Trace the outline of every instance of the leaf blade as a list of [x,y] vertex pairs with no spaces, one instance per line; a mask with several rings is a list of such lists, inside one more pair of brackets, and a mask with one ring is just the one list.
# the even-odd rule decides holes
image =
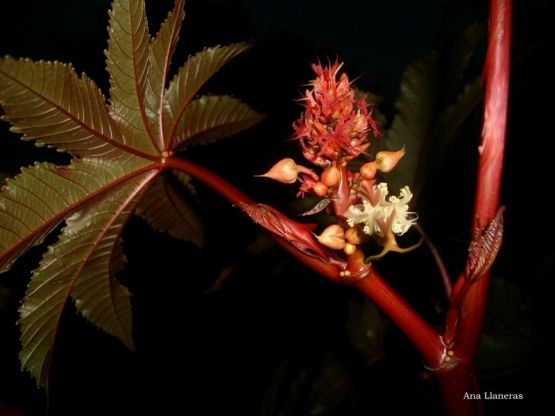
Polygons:
[[169,12],[158,33],[152,41],[149,56],[149,62],[150,70],[148,75],[148,79],[146,97],[146,103],[149,111],[151,122],[151,128],[153,133],[159,141],[158,145],[160,149],[167,149],[168,144],[163,135],[163,110],[165,90],[170,64],[179,36],[180,29],[185,16],[183,0],[177,0],[173,10]]
[[39,145],[43,144],[65,150],[79,157],[93,157],[110,158],[119,152],[118,147],[125,147],[125,143],[110,118],[106,109],[104,98],[94,82],[85,76],[78,78],[72,66],[55,62],[36,62],[26,59],[16,59],[8,57],[0,59],[0,101],[5,111],[4,118],[13,124],[12,131],[24,134],[24,140],[37,139]]
[[[124,212],[156,172],[151,171],[142,174],[123,184],[116,190],[105,196],[86,212],[79,213],[79,217],[68,220],[57,243],[49,247],[38,268],[33,275],[20,310],[20,317],[22,348],[20,354],[21,366],[28,370],[40,386],[47,387],[52,354],[55,338],[62,312],[73,290],[76,289],[78,295],[89,286],[95,276],[105,277],[104,273],[96,274],[96,268],[111,259],[111,251],[105,252],[103,245],[107,236],[114,241],[119,241],[119,232],[129,213]],[[104,325],[102,327],[132,347],[132,342],[128,339],[125,329]],[[83,314],[89,319],[93,317],[98,318],[98,309],[106,306],[102,299],[95,299],[92,314]],[[85,305],[91,307],[91,301],[76,302],[77,308],[83,313]],[[85,281],[79,285],[79,279],[84,275]],[[105,323],[111,321],[109,317],[101,321]],[[119,295],[116,300],[121,303],[122,299]],[[98,281],[94,285],[98,290]]]
[[8,179],[7,184],[0,194],[0,272],[6,272],[15,260],[32,246],[39,243],[51,230],[76,209],[117,185],[145,171],[153,169],[150,162],[139,158],[131,157],[126,160],[109,161],[100,159],[92,159],[74,160],[68,167],[58,167],[48,163],[36,164],[32,167],[22,169],[22,173],[13,179]]
[[[202,222],[193,206],[186,201],[168,181],[166,178],[160,177],[153,185],[151,189],[145,196],[138,207],[137,214],[146,221],[152,227],[163,232],[167,232],[173,237],[186,240],[193,242],[197,246],[201,248],[204,243],[204,229]],[[186,178],[180,179],[186,181],[189,177],[185,174]]]
[[110,18],[108,48],[106,53],[107,61],[107,69],[110,75],[110,113],[123,132],[129,145],[138,151],[151,155],[157,155],[160,150],[150,131],[149,123],[145,108],[145,94],[149,69],[148,59],[150,42],[145,8],[143,0],[114,0],[109,14]]
[[396,167],[395,171],[388,177],[388,182],[394,191],[408,184],[413,190],[415,186],[416,174],[418,169],[420,157],[434,120],[434,114],[438,104],[438,87],[435,82],[439,68],[438,54],[434,52],[418,62],[408,66],[402,77],[400,94],[395,106],[398,112],[394,118],[391,126],[385,134],[385,142],[388,150],[398,150],[406,145],[407,152]]
[[169,147],[173,149],[176,130],[185,111],[194,97],[205,83],[211,77],[233,58],[250,47],[247,43],[236,43],[226,46],[219,46],[207,48],[191,57],[187,61],[180,69],[178,73],[170,83],[165,99],[163,120],[165,137],[169,140]]
[[196,144],[207,144],[240,132],[256,124],[262,120],[264,116],[254,110],[249,106],[233,97],[232,96],[203,96],[191,102],[185,112],[176,132],[175,148]]
[[[131,314],[130,293],[124,286],[117,282],[115,275],[123,268],[124,258],[120,239],[122,230],[146,189],[158,172],[152,171],[137,177],[119,187],[117,191],[110,193],[99,203],[95,204],[95,210],[86,214],[91,223],[95,221],[103,224],[94,243],[95,247],[83,267],[71,294],[77,309],[85,318],[105,332],[119,339],[130,349],[134,350],[131,328]],[[81,236],[96,231],[89,228],[78,231]]]

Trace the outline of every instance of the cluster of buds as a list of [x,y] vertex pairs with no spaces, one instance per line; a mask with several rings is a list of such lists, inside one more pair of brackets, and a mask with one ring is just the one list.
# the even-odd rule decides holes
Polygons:
[[323,199],[309,214],[325,210],[336,218],[337,222],[329,226],[315,237],[319,243],[333,250],[341,250],[348,256],[361,257],[361,245],[372,238],[384,248],[379,255],[367,257],[367,260],[383,256],[388,251],[404,252],[413,248],[401,249],[396,242],[396,237],[405,233],[415,221],[415,217],[407,207],[413,195],[408,187],[402,188],[399,196],[388,196],[387,182],[378,183],[377,172],[391,172],[405,154],[405,149],[378,152],[374,161],[363,164],[357,172],[349,169],[348,162],[367,151],[370,145],[369,135],[379,136],[379,130],[364,97],[356,98],[346,73],[339,76],[341,65],[337,62],[329,66],[313,65],[317,78],[310,83],[310,87],[301,101],[305,111],[293,125],[295,132],[294,138],[299,139],[303,155],[319,172],[296,163],[293,159],[287,158],[276,163],[264,176],[287,184],[300,183],[298,197],[309,193]]

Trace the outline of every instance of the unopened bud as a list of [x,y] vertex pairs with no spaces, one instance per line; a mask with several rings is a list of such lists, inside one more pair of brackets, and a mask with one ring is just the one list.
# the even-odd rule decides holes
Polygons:
[[357,249],[356,245],[350,243],[346,243],[343,248],[344,253],[349,256],[355,253]]
[[320,197],[321,197],[325,196],[328,192],[328,186],[321,182],[317,182],[313,185],[312,189],[315,194]]
[[334,165],[331,165],[324,170],[321,176],[321,182],[329,187],[331,187],[335,186],[339,183],[341,174],[339,169]]
[[365,179],[370,180],[375,178],[377,169],[376,162],[374,161],[375,162],[370,162],[366,163],[360,168],[360,172],[361,176]]
[[292,184],[297,180],[298,172],[297,166],[294,160],[290,158],[284,158],[275,164],[269,171],[264,174],[257,176],[270,178],[283,183]]
[[343,249],[345,245],[344,232],[343,228],[339,224],[334,224],[329,226],[323,231],[321,235],[316,237],[320,244],[332,249],[338,250]]
[[393,170],[399,161],[405,154],[405,146],[400,150],[395,152],[391,151],[382,151],[377,153],[376,158],[377,169],[384,173],[390,172]]
[[318,179],[318,176],[311,170],[301,165],[297,165],[293,159],[289,158],[284,158],[275,164],[269,171],[264,174],[255,176],[262,177],[266,177],[278,181],[282,183],[291,184],[295,182],[300,172],[308,174],[311,178]]

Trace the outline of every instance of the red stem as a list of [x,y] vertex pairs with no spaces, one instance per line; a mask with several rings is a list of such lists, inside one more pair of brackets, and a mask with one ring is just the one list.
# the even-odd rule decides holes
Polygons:
[[427,365],[432,368],[437,367],[444,357],[445,351],[441,338],[436,331],[431,328],[406,302],[406,301],[384,281],[373,266],[369,276],[362,280],[355,282],[355,286],[378,306],[381,310],[385,312],[406,335],[411,341],[422,356]]
[[[452,416],[474,415],[483,413],[482,405],[463,398],[465,393],[474,393],[478,391],[475,374],[472,366],[482,328],[489,277],[488,272],[475,282],[465,282],[461,276],[455,287],[465,286],[465,295],[460,304],[453,304],[448,315],[455,333],[452,351],[446,351],[443,340],[378,274],[373,267],[366,278],[350,282],[372,300],[401,328],[422,355],[427,365],[434,370],[440,384],[448,412]],[[485,65],[485,100],[484,123],[478,170],[478,179],[474,212],[474,228],[485,229],[498,212],[505,136],[509,78],[511,19],[512,5],[511,0],[490,0],[490,26],[487,55]],[[253,204],[250,198],[210,171],[189,161],[173,157],[168,159],[165,167],[186,172],[216,191],[234,205]],[[300,261],[325,277],[338,282],[347,283],[339,277],[338,268],[303,252],[281,238],[276,238],[277,242]]]
[[[435,331],[404,301],[402,297],[385,282],[374,268],[370,268],[370,273],[367,277],[360,280],[351,280],[343,278],[339,275],[340,270],[332,264],[323,262],[316,258],[304,253],[283,239],[273,235],[275,241],[287,251],[307,266],[321,275],[333,281],[344,284],[352,284],[377,304],[403,331],[420,352],[429,366],[437,366],[444,354],[444,348],[439,334]],[[164,168],[179,170],[191,175],[218,193],[234,205],[240,207],[244,204],[254,204],[249,197],[209,170],[190,161],[174,157],[170,157],[166,163]]]
[[[168,158],[164,167],[169,169],[173,169],[184,172],[192,176],[219,194],[234,206],[240,207],[242,203],[251,204],[255,204],[252,199],[219,176],[207,169],[188,160],[173,156]],[[340,281],[340,279],[337,268],[330,264],[324,263],[313,257],[307,255],[280,238],[275,238],[275,241],[287,251],[307,266],[323,276],[334,281]]]
[[[482,143],[479,149],[480,156],[479,161],[477,186],[475,198],[473,229],[485,229],[495,217],[499,209],[499,200],[501,185],[507,117],[510,64],[510,51],[512,4],[511,0],[490,0],[490,24],[488,40],[488,47],[484,71],[485,78],[484,123],[482,134]],[[457,350],[469,359],[473,359],[478,346],[485,309],[487,290],[489,282],[489,273],[485,273],[479,280],[471,283],[462,305],[458,327],[458,336]]]
[[[512,0],[490,0],[490,22],[487,53],[484,69],[485,92],[484,101],[484,121],[482,133],[482,142],[479,148],[479,160],[473,219],[473,230],[484,230],[494,219],[499,209],[499,201],[501,185],[507,118],[510,63]],[[484,317],[489,278],[489,271],[475,279],[465,280],[469,277],[462,273],[455,285],[453,302],[448,313],[445,338],[452,348],[454,364],[436,373],[442,389],[446,406],[451,416],[468,416],[484,413],[480,401],[464,400],[465,393],[473,394],[479,391],[472,365],[478,348]]]

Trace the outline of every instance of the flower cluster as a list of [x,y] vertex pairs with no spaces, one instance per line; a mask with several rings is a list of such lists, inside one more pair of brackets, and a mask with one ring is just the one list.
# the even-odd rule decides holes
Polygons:
[[401,188],[399,196],[389,196],[387,182],[377,183],[377,172],[391,172],[405,154],[405,149],[378,152],[375,159],[362,165],[358,171],[349,169],[349,161],[366,152],[370,145],[369,135],[379,136],[378,128],[364,97],[357,98],[346,74],[338,74],[342,64],[336,62],[330,66],[312,65],[317,77],[311,83],[302,100],[304,111],[299,119],[294,123],[295,137],[301,144],[303,156],[322,173],[298,164],[293,159],[287,158],[276,163],[264,176],[288,184],[300,182],[299,193],[301,197],[308,193],[322,198],[319,204],[306,214],[310,214],[325,210],[337,219],[336,223],[329,226],[316,238],[323,245],[334,250],[342,250],[349,257],[363,258],[361,245],[372,238],[383,246],[383,252],[373,258],[380,257],[389,251],[403,252],[409,250],[399,248],[395,237],[405,234],[414,223],[416,217],[409,209],[412,193],[408,187]]
[[318,77],[309,84],[312,88],[307,90],[303,99],[305,110],[301,118],[294,123],[295,137],[299,139],[302,146],[304,157],[315,165],[324,166],[333,161],[343,158],[349,160],[354,158],[365,152],[370,144],[368,137],[369,127],[376,137],[379,133],[376,123],[369,112],[364,96],[356,100],[348,78],[344,72],[337,80],[337,76],[342,64],[336,62],[330,66],[311,65]]
[[401,189],[399,197],[391,196],[386,200],[388,193],[387,183],[382,182],[377,185],[373,185],[373,192],[378,195],[378,199],[374,203],[362,195],[361,200],[362,204],[354,205],[350,206],[344,216],[349,226],[353,227],[359,224],[363,224],[363,232],[369,236],[376,235],[380,237],[384,237],[384,230],[389,229],[396,235],[403,235],[410,227],[414,223],[415,219],[409,217],[408,204],[412,198],[412,194],[408,186]]

